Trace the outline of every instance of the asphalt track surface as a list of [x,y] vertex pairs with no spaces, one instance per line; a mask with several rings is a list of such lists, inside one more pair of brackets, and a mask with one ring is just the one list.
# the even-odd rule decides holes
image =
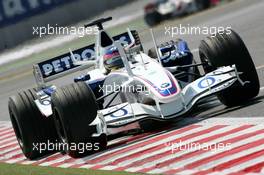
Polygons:
[[[230,26],[241,35],[247,45],[256,65],[261,85],[260,95],[246,105],[233,108],[227,108],[223,105],[215,98],[205,104],[200,105],[195,113],[175,124],[174,128],[156,133],[148,133],[130,137],[124,138],[112,143],[108,150],[83,159],[75,159],[57,154],[38,161],[28,161],[23,157],[15,139],[12,129],[9,122],[0,122],[0,161],[11,163],[33,164],[47,166],[72,167],[113,170],[122,170],[134,172],[180,174],[206,174],[214,172],[221,174],[229,174],[233,172],[244,173],[263,173],[264,162],[263,149],[264,137],[263,133],[264,117],[264,105],[263,101],[264,97],[264,58],[263,60],[264,51],[262,47],[264,46],[264,26],[263,17],[264,1],[260,0],[238,0],[231,3],[191,16],[178,20],[169,20],[156,27],[154,30],[158,42],[170,40],[173,38],[164,35],[164,26],[176,26],[180,23],[183,25],[191,24],[193,26]],[[0,120],[9,120],[7,109],[7,100],[9,96],[14,94],[20,90],[34,86],[34,80],[32,75],[24,74],[0,81]],[[199,150],[189,150],[181,151],[177,150],[172,154],[170,147],[167,143],[177,143],[182,140],[185,144],[193,142],[206,143],[210,144],[215,143],[230,143],[232,147],[228,150],[217,150],[218,152]],[[205,36],[199,35],[186,35],[181,37],[190,42],[190,49],[195,50],[198,46],[200,40]],[[148,31],[140,32],[145,48],[151,47],[152,43]],[[70,76],[62,80],[58,80],[57,84],[62,85],[69,82],[71,78]]]
[[[185,26],[189,24],[192,26],[213,26],[217,27],[224,26],[222,27],[230,26],[242,36],[251,54],[257,68],[260,81],[262,88],[264,85],[264,58],[263,60],[264,50],[263,48],[264,44],[264,24],[263,20],[264,12],[263,13],[264,6],[264,2],[260,0],[237,0],[237,1],[217,7],[179,20],[169,20],[153,29],[159,43],[171,40],[176,38],[176,36],[172,37],[168,35],[165,35],[165,26],[175,27],[180,25]],[[13,76],[3,79],[0,78],[0,121],[9,120],[7,105],[8,97],[15,94],[19,91],[32,87],[35,85],[34,79],[32,74],[17,72],[11,72]],[[231,117],[264,116],[263,99],[263,89],[260,93],[259,97],[244,107],[237,109],[227,109],[217,101],[213,102],[215,107],[211,108],[213,104],[210,105],[209,110],[200,114],[194,116],[211,117],[209,116],[226,117]],[[190,48],[194,50],[198,48],[201,39],[205,37],[204,35],[183,35],[177,36],[186,40],[189,44]],[[145,30],[140,33],[145,50],[153,46],[151,38],[148,30]],[[59,79],[55,83],[59,86],[72,81],[72,76],[68,76],[63,79]],[[194,56],[198,57],[196,52]]]

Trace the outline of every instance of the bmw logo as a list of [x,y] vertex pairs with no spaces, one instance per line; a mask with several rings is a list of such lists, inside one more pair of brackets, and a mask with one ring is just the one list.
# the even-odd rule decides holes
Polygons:
[[40,102],[43,103],[41,104],[47,106],[51,104],[50,100],[44,100]]
[[198,83],[198,87],[202,89],[204,88],[208,88],[208,87],[213,85],[215,82],[216,81],[215,78],[211,77],[208,77],[203,79]]
[[161,86],[161,88],[166,88],[170,86],[170,83],[163,83]]

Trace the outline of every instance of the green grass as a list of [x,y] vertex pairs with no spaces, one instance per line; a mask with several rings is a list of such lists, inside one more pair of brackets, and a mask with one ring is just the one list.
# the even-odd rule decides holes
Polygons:
[[134,175],[133,173],[121,172],[108,171],[96,170],[82,169],[64,168],[60,168],[44,167],[38,166],[26,165],[8,164],[0,163],[0,175]]

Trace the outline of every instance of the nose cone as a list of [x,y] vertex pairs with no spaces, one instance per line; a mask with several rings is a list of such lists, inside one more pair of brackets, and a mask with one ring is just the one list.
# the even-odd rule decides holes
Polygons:
[[[162,78],[153,77],[152,81],[151,79],[148,80],[150,85],[151,85],[150,89],[157,99],[158,98],[159,101],[163,103],[167,103],[175,100],[175,99],[181,90],[179,86],[177,81],[175,79],[170,73],[166,72],[165,71],[161,77]],[[161,73],[162,72],[159,72],[159,77]]]
[[180,92],[182,90],[181,89],[177,81],[170,72],[167,71],[160,67],[160,66],[161,65],[153,63],[155,64],[149,64],[147,65],[147,69],[142,68],[136,68],[134,71],[135,75],[137,75],[136,77],[147,87],[151,95],[158,99],[159,101],[163,103],[167,103],[175,100]]

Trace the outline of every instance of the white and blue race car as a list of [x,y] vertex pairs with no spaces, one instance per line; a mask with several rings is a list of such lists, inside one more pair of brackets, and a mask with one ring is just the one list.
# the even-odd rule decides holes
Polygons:
[[[244,104],[259,94],[259,79],[252,59],[244,43],[237,33],[233,31],[229,33],[219,34],[215,37],[208,37],[202,41],[199,48],[200,62],[195,62],[186,42],[180,39],[157,45],[153,34],[154,48],[149,50],[148,54],[144,53],[137,31],[130,31],[111,38],[104,29],[102,24],[112,18],[103,18],[86,25],[89,26],[97,25],[99,30],[95,46],[91,45],[37,64],[33,66],[37,87],[33,89],[25,90],[10,98],[8,104],[10,116],[20,147],[27,158],[34,159],[59,151],[68,153],[71,157],[81,157],[106,148],[108,141],[123,133],[128,134],[132,132],[145,130],[157,127],[152,123],[161,123],[172,122],[192,111],[198,102],[215,94],[221,102],[229,107]],[[85,75],[75,78],[73,83],[62,87],[58,87],[47,83],[50,81],[74,72],[85,69],[89,70]],[[53,149],[39,149],[44,144],[48,145],[53,144]],[[80,149],[80,145],[85,146],[86,150]],[[198,67],[204,69],[199,71]]]

